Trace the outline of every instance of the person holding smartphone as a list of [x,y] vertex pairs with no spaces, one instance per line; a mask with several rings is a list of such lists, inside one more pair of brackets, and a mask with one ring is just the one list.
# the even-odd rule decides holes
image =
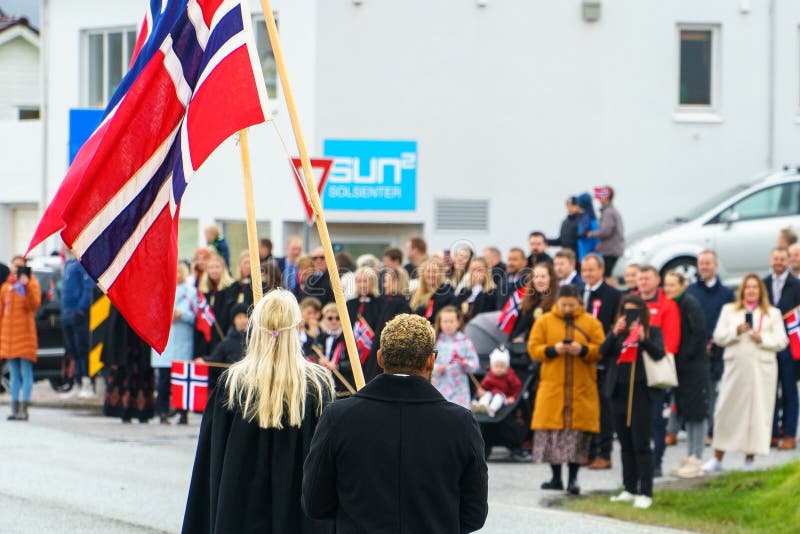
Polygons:
[[577,477],[580,466],[588,463],[588,456],[592,434],[599,432],[600,407],[596,381],[596,363],[600,358],[599,346],[605,341],[602,324],[583,309],[577,289],[569,285],[559,288],[555,306],[534,322],[528,343],[528,351],[532,359],[541,363],[539,387],[536,396],[531,427],[534,431],[533,458],[534,463],[550,463],[553,477],[540,486],[546,490],[563,490],[562,464],[567,463],[569,471],[567,492],[573,496],[580,493]]
[[737,292],[736,302],[724,305],[714,333],[714,342],[724,348],[723,358],[725,365],[715,412],[715,430],[712,443],[715,456],[703,465],[703,470],[707,472],[721,471],[724,454],[729,451],[739,451],[745,454],[744,471],[755,470],[754,455],[769,455],[776,393],[778,382],[778,365],[777,354],[788,346],[788,340],[781,311],[769,303],[767,289],[761,279],[754,273],[747,274]]
[[33,384],[33,366],[36,362],[38,343],[35,319],[35,313],[41,304],[41,291],[39,283],[22,256],[15,256],[12,261],[11,272],[8,278],[0,288],[0,361],[7,360],[11,375],[10,386],[12,412],[7,419],[17,421],[28,421],[28,403],[29,405]]
[[614,325],[600,348],[600,352],[607,362],[606,380],[603,386],[603,395],[610,400],[614,427],[620,442],[624,490],[611,501],[631,503],[637,508],[646,509],[652,505],[654,460],[651,442],[653,431],[653,412],[655,404],[664,393],[660,390],[648,387],[643,357],[645,351],[653,359],[660,360],[665,354],[662,334],[660,328],[651,326],[651,315],[647,304],[639,295],[629,294],[622,298],[620,312]]

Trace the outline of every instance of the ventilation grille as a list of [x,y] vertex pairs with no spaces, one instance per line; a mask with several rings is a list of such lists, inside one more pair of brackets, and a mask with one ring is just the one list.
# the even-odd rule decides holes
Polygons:
[[435,216],[436,230],[459,230],[488,231],[489,205],[489,200],[443,199],[435,199]]

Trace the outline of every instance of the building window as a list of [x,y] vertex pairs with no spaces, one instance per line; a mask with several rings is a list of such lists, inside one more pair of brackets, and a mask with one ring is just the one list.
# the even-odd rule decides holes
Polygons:
[[18,120],[22,121],[29,120],[40,120],[40,108],[37,106],[19,106],[18,109]]
[[131,28],[113,30],[87,31],[85,35],[86,63],[86,102],[89,107],[104,107],[116,90],[128,68],[136,42],[136,30]]
[[710,26],[693,26],[679,28],[680,43],[679,52],[679,106],[687,109],[702,108],[711,108],[715,106],[716,75],[717,63],[716,59],[718,27]]
[[[274,99],[277,95],[277,87],[278,83],[277,76],[277,69],[273,51],[270,43],[265,21],[264,15],[258,15],[253,17],[254,37],[261,67],[264,77],[265,83],[269,98]],[[277,13],[273,13],[277,26],[278,24]]]

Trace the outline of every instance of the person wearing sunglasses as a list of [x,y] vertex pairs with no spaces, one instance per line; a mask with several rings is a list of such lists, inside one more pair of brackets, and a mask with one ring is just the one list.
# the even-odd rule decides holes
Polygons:
[[[351,394],[349,387],[355,384],[346,347],[340,318],[337,307],[333,301],[323,305],[322,312],[321,330],[316,343],[317,349],[318,363],[333,372],[337,397],[343,397]],[[341,378],[345,379],[347,383],[343,382]]]

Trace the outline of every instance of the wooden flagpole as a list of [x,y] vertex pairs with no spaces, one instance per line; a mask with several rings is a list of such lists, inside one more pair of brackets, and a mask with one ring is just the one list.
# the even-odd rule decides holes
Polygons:
[[244,129],[239,131],[239,144],[243,173],[245,199],[246,221],[249,254],[251,267],[251,286],[254,305],[260,301],[263,295],[262,289],[259,251],[255,210],[254,193],[250,157],[248,130]]
[[303,169],[304,178],[307,186],[310,203],[316,215],[316,223],[324,253],[336,304],[340,317],[349,359],[357,389],[361,389],[365,385],[363,373],[355,340],[345,301],[330,239],[315,180],[288,76],[271,5],[269,0],[260,0],[272,49],[276,63],[278,74],[282,87]]

